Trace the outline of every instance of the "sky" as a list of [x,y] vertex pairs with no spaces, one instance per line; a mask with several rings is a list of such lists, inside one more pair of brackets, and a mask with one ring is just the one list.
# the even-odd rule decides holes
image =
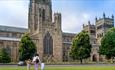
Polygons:
[[[109,16],[111,19],[112,14],[115,15],[115,0],[52,0],[52,5],[53,13],[56,12],[60,12],[62,15],[62,28],[63,32],[76,33],[80,32],[82,30],[82,26],[83,24],[87,24],[88,20],[89,22],[90,20],[91,24],[95,24],[95,17],[99,18],[98,19],[103,17],[103,13],[105,13],[107,18]],[[13,26],[17,27],[28,28],[28,12],[29,0],[0,0],[0,25]]]

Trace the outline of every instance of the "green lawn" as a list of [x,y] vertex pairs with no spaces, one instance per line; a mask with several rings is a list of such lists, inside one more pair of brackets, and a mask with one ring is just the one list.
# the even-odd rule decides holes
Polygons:
[[[46,65],[45,70],[115,70],[115,66],[67,66],[69,67],[61,66],[60,67],[58,66],[59,67],[53,66],[54,67],[48,66],[47,66]],[[9,67],[4,67],[0,66],[0,70],[26,70],[26,67],[20,66],[11,67],[7,66]],[[34,70],[33,66],[32,68],[31,66],[31,70]],[[39,70],[40,70],[40,69],[39,68]]]

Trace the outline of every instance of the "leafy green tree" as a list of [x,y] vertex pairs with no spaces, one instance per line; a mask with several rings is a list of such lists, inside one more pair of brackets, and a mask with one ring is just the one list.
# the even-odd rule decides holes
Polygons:
[[33,41],[32,40],[29,36],[30,35],[26,33],[21,39],[20,43],[19,46],[20,44],[19,51],[19,60],[24,61],[28,59],[32,59],[33,56],[36,52],[36,47]]
[[7,63],[11,62],[11,59],[5,48],[1,48],[0,51],[0,63]]
[[101,45],[100,48],[99,53],[106,56],[107,59],[113,59],[115,56],[115,28],[112,28],[108,30],[105,34],[101,41]]
[[91,49],[90,39],[88,33],[84,31],[81,32],[77,35],[76,35],[74,39],[73,38],[72,47],[70,52],[70,56],[75,60],[77,59],[80,60],[80,61],[82,65],[82,60],[87,58],[90,57]]

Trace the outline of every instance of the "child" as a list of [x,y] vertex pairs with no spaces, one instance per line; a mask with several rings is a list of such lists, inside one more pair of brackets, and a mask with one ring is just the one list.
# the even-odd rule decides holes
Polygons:
[[31,62],[31,60],[29,58],[26,62],[27,66],[27,70],[30,70]]
[[45,64],[43,63],[41,63],[41,70],[45,70],[44,69]]

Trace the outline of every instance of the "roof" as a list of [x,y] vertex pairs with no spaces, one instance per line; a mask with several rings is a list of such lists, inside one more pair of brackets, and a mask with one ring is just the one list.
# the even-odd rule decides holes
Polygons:
[[67,33],[63,32],[63,36],[75,36],[77,34],[73,33]]
[[10,41],[20,41],[22,39],[18,38],[14,38],[4,37],[0,37],[0,40],[4,40],[7,41],[5,40]]
[[16,27],[6,26],[0,25],[0,31],[13,32],[18,32],[23,33],[27,32],[27,29],[26,28],[22,28]]
[[72,42],[64,42],[62,43],[68,44],[72,44]]

